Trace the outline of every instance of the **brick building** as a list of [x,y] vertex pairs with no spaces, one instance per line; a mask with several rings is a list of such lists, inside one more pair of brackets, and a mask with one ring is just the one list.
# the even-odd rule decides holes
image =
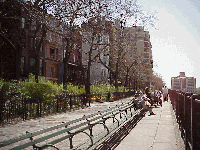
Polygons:
[[172,77],[171,80],[171,86],[172,90],[176,90],[181,91],[187,93],[196,93],[196,78],[192,77],[187,77],[185,76],[185,72],[180,72],[180,75],[176,77]]

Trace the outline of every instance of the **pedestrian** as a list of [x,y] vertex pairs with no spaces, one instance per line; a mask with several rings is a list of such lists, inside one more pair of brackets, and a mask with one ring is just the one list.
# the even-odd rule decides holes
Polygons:
[[158,91],[156,89],[154,92],[153,99],[154,105],[158,105],[159,100],[158,99]]
[[168,103],[168,91],[167,86],[163,86],[162,90],[163,96],[163,101],[167,101]]
[[148,110],[150,114],[149,115],[149,116],[153,115],[157,115],[154,113],[153,114],[152,108],[153,110],[153,106],[148,102],[149,98],[148,97],[147,98],[145,94],[143,97],[142,95],[142,98],[141,103],[144,109]]
[[158,102],[162,108],[162,101],[161,96],[162,98],[161,94],[162,96],[162,92],[160,91],[159,90],[157,95],[158,97]]
[[146,95],[149,100],[148,100],[151,105],[153,106],[153,102],[151,94],[151,92],[150,92],[148,87],[145,88],[145,93]]
[[139,94],[140,96],[139,92],[136,91],[136,92],[132,100],[134,110],[140,109],[139,108],[139,104],[138,106],[139,98]]

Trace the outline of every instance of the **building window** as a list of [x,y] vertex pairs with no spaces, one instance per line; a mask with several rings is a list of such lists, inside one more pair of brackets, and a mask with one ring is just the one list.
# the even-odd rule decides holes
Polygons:
[[43,59],[40,59],[40,76],[43,76],[44,75],[43,68]]
[[51,48],[50,49],[50,58],[55,59],[55,49]]
[[52,33],[50,33],[49,36],[50,41],[52,41]]
[[55,72],[55,68],[52,66],[50,66],[50,77],[53,77]]
[[76,61],[76,57],[74,53],[73,55],[73,61],[75,64]]
[[34,66],[35,64],[35,58],[30,58],[30,66]]
[[24,74],[25,61],[25,57],[23,55],[21,58],[21,66],[20,64],[21,70],[21,74]]
[[43,46],[41,44],[40,51],[43,52]]
[[36,38],[31,38],[30,41],[30,46],[31,50],[34,50],[34,47],[36,43]]
[[32,49],[33,47],[34,43],[33,45],[34,41],[32,37],[30,40],[30,45]]
[[26,27],[25,26],[25,18],[22,18],[22,28]]
[[63,57],[64,58],[65,58],[66,50],[64,50]]
[[101,73],[104,78],[105,74],[104,76],[104,70],[103,67]]
[[57,61],[58,59],[58,49],[55,49],[56,53],[55,51],[56,57],[55,57]]
[[57,34],[55,34],[55,42],[59,42],[57,40]]
[[31,23],[31,30],[36,30],[36,20],[33,20]]

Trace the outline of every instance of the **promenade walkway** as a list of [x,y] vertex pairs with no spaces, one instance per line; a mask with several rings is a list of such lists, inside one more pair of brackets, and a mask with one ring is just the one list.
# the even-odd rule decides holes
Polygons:
[[146,113],[145,117],[141,119],[138,123],[130,132],[121,142],[115,149],[116,150],[184,150],[184,143],[182,139],[181,138],[180,132],[178,128],[178,124],[176,122],[175,118],[170,101],[168,102],[164,102],[163,107],[154,108],[153,111],[156,115],[148,116],[149,112]]
[[[156,115],[148,116],[149,112],[146,113],[145,117],[142,118],[137,124],[115,149],[118,150],[184,150],[184,144],[180,136],[180,133],[174,115],[170,101],[168,102],[164,102],[163,107],[154,108],[153,110]],[[0,141],[6,140],[23,134],[27,131],[32,132],[62,123],[64,121],[69,121],[83,116],[89,114],[96,112],[99,110],[107,109],[108,107],[112,107],[118,104],[129,101],[133,98],[131,97],[129,98],[121,99],[117,101],[113,102],[96,103],[92,103],[90,107],[69,112],[59,114],[51,116],[48,116],[36,119],[24,121],[16,124],[12,124],[4,126],[5,127],[0,127]],[[68,139],[58,146],[61,150],[67,150],[66,145],[68,145]],[[10,149],[9,145],[6,149]],[[2,150],[6,148],[4,147]]]

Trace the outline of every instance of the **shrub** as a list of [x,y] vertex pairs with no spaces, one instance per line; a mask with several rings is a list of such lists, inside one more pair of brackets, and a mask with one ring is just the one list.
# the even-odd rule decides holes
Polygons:
[[[2,90],[4,94],[4,98],[9,98],[12,94],[13,93],[18,93],[18,97],[20,95],[21,97],[30,98],[36,98],[41,99],[46,101],[53,100],[57,94],[58,95],[64,94],[71,95],[76,95],[85,94],[85,86],[79,86],[73,85],[69,82],[66,89],[67,90],[63,89],[63,84],[59,85],[43,78],[40,78],[39,83],[35,83],[35,77],[33,74],[29,74],[29,78],[27,81],[23,82],[12,80],[14,81],[8,82],[3,81],[5,80],[0,80],[0,90]],[[111,93],[115,92],[115,86],[111,85],[102,84],[100,85],[93,85],[90,87],[90,91],[91,95],[102,96],[100,97],[106,99],[107,94],[110,90],[110,94]],[[122,92],[124,91],[124,87],[123,86],[119,86],[118,88],[118,92]],[[126,92],[129,89],[125,89]]]
[[74,95],[85,94],[85,86],[81,86],[81,87],[74,85],[73,85],[70,83],[67,84],[67,89],[64,91],[69,95]]

